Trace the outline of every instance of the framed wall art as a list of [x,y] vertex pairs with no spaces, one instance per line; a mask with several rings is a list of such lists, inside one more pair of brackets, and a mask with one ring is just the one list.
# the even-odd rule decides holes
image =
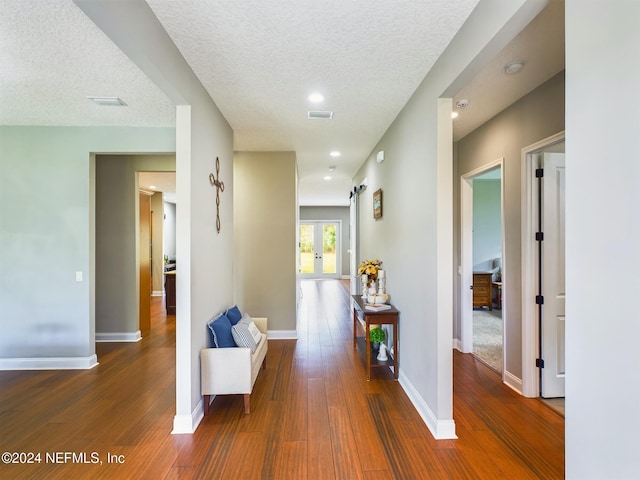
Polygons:
[[382,197],[382,189],[377,189],[373,194],[373,213],[374,219],[378,219],[382,217],[383,210]]

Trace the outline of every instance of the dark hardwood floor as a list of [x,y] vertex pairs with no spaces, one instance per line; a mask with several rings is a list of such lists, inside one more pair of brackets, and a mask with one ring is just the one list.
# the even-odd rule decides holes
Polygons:
[[210,411],[194,435],[170,435],[175,408],[175,316],[165,316],[161,298],[152,298],[152,328],[138,344],[104,343],[96,345],[100,365],[88,371],[30,371],[0,372],[0,452],[24,453],[15,460],[36,460],[28,454],[40,454],[40,463],[0,465],[0,478],[18,479],[114,479],[347,479],[559,479],[564,477],[564,419],[537,400],[523,398],[502,384],[498,375],[472,356],[454,351],[454,414],[458,440],[435,441],[390,371],[375,370],[367,383],[359,353],[351,348],[352,324],[348,293],[342,281],[305,281],[299,315],[299,340],[270,340],[267,367],[259,374],[251,401],[251,415],[244,415],[242,396],[217,396]]

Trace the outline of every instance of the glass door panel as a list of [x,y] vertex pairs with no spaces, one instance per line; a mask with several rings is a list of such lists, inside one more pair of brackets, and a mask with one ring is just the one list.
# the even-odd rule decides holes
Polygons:
[[323,224],[322,227],[323,238],[322,273],[325,274],[337,274],[336,241],[337,235],[337,224]]
[[310,278],[338,278],[339,276],[339,234],[339,223],[335,222],[316,222],[308,221],[305,223],[300,224],[300,239],[299,256],[300,273],[303,277]]
[[314,259],[315,251],[315,224],[302,224],[300,227],[300,273],[304,275],[314,274],[315,270],[315,263]]

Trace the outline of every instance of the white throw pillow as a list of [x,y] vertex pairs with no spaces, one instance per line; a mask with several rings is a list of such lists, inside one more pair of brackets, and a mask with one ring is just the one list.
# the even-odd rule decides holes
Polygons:
[[249,321],[248,328],[248,329],[252,336],[257,345],[258,344],[259,344],[262,338],[260,330],[258,328],[253,321],[249,315],[245,313],[243,317],[244,318],[245,318]]
[[232,327],[232,335],[237,346],[240,347],[249,348],[253,354],[262,338],[259,330],[249,315],[245,313],[240,321]]

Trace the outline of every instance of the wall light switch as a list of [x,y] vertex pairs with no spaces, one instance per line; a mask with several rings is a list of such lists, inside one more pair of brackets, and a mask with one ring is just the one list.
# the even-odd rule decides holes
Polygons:
[[83,273],[80,271],[79,271],[75,273],[76,282],[82,282],[83,280]]

